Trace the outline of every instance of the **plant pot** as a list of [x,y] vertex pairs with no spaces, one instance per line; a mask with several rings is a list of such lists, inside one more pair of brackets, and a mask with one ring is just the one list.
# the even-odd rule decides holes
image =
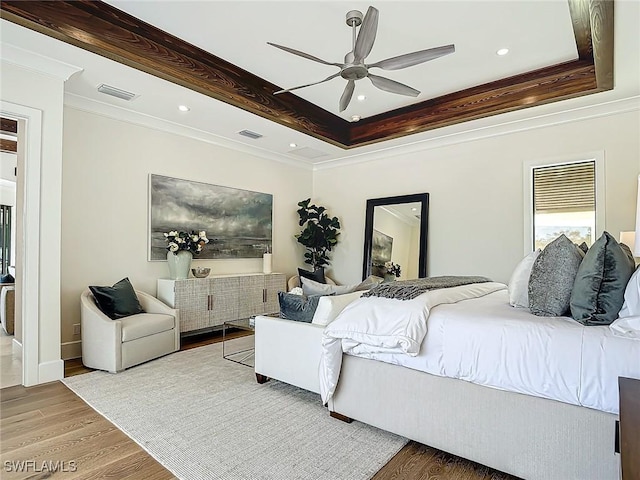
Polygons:
[[169,278],[175,280],[188,278],[189,271],[191,266],[191,262],[193,257],[191,252],[186,250],[180,250],[174,254],[171,252],[167,252],[167,259],[169,270]]
[[396,278],[394,274],[385,274],[384,277],[384,281],[387,282],[392,282],[396,280]]

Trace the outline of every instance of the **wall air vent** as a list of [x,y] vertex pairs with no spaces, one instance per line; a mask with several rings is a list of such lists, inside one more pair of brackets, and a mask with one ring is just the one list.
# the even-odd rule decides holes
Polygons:
[[239,134],[249,138],[254,139],[254,140],[263,137],[263,135],[249,130],[243,130],[238,132],[238,134]]
[[99,92],[119,98],[124,100],[129,101],[139,96],[139,95],[119,89],[115,87],[105,84],[101,84],[96,88]]

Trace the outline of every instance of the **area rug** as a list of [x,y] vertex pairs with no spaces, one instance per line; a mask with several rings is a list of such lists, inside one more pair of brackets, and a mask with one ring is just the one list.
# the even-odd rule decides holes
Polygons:
[[[327,409],[322,406],[319,395],[273,380],[261,385],[256,383],[253,369],[222,358],[222,348],[219,343],[172,354],[116,374],[97,371],[64,379],[64,383],[93,408],[103,415],[134,440],[177,477],[183,479],[304,479],[349,480],[368,479],[392,458],[406,443],[406,439],[358,422],[348,424],[329,417]],[[241,343],[247,339],[240,338],[231,342]]]

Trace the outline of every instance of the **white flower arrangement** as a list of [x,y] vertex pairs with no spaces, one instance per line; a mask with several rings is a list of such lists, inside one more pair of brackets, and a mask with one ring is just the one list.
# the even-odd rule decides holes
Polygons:
[[401,268],[399,264],[396,264],[390,261],[386,261],[384,266],[387,274],[393,275],[396,277],[400,277],[401,275]]
[[167,242],[167,250],[175,254],[181,250],[189,251],[193,254],[199,254],[202,250],[205,244],[209,243],[209,240],[206,235],[206,231],[194,232],[196,231],[187,232],[174,230],[163,234]]

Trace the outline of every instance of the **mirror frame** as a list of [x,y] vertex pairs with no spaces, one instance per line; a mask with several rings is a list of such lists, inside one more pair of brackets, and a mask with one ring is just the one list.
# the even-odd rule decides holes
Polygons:
[[398,204],[419,202],[421,204],[420,215],[420,230],[418,272],[418,277],[423,278],[427,276],[428,266],[427,254],[428,250],[427,238],[428,230],[429,193],[420,193],[414,194],[380,198],[367,200],[366,208],[363,256],[363,280],[367,278],[371,273],[372,242],[373,238],[373,230],[374,210],[376,206],[381,206]]

